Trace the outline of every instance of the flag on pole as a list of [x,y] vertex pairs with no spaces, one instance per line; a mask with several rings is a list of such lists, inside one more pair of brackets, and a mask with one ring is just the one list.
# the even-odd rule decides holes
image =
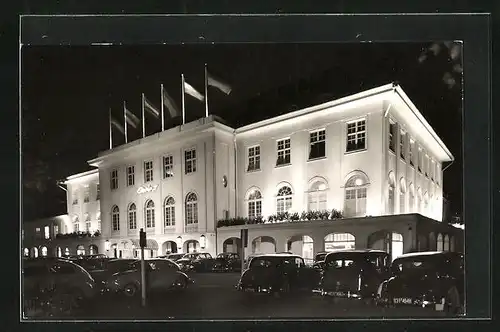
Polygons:
[[181,101],[182,107],[182,123],[184,126],[185,122],[185,81],[184,76],[185,75],[181,74]]
[[193,97],[201,101],[204,101],[204,96],[199,92],[192,86],[188,83],[185,80],[184,82],[184,92]]
[[127,109],[125,105],[124,104],[125,110],[126,120],[128,124],[132,126],[134,128],[138,128],[136,127],[140,124],[140,120],[137,116]]
[[128,130],[127,121],[126,104],[125,100],[123,104],[124,106],[124,123],[125,135],[124,133],[125,139],[125,143],[128,143],[128,139],[127,128]]
[[160,114],[160,111],[144,96],[143,100],[144,104],[144,108],[151,114],[157,118],[159,118]]
[[113,146],[112,141],[112,121],[111,112],[111,108],[109,108],[109,149],[111,150]]
[[210,86],[216,87],[217,88],[224,93],[228,95],[231,93],[232,89],[230,85],[218,79],[214,78],[211,74],[207,72],[207,84]]
[[111,124],[123,134],[125,134],[125,131],[123,126],[115,119],[111,117]]
[[172,118],[176,117],[180,115],[180,112],[175,102],[172,98],[163,87],[163,84],[162,86],[162,90],[163,106],[166,107],[169,112],[170,117]]

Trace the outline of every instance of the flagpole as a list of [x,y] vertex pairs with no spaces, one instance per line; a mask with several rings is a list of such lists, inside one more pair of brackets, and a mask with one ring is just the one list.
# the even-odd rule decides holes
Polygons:
[[185,75],[181,74],[181,79],[182,83],[181,85],[182,103],[182,123],[184,126],[185,122],[185,87],[184,89],[185,83],[184,76]]
[[143,92],[142,95],[142,123],[143,139],[145,136],[145,120],[144,103],[144,99],[145,97]]
[[208,111],[208,76],[207,69],[207,65],[205,62],[205,109],[206,117],[208,117],[209,116]]
[[163,84],[161,84],[161,119],[162,129],[162,133],[164,130],[164,101],[163,88]]
[[124,133],[125,137],[125,143],[128,143],[127,126],[128,128],[127,121],[126,107],[126,103],[124,100],[123,104],[124,110],[124,115],[125,135]]
[[109,149],[111,150],[113,145],[112,144],[112,131],[111,114],[111,108],[109,108]]

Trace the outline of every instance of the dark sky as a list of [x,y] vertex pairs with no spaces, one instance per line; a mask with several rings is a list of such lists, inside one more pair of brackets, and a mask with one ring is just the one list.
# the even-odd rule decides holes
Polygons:
[[[430,49],[431,43],[395,43],[389,44],[363,43],[359,44],[255,44],[193,45],[168,45],[125,47],[117,46],[67,47],[50,46],[38,47],[24,47],[22,51],[22,112],[23,194],[24,220],[66,213],[65,193],[56,186],[56,180],[90,169],[86,162],[109,147],[108,108],[112,107],[114,116],[123,121],[122,105],[125,99],[129,110],[140,116],[142,91],[155,105],[160,106],[160,83],[164,84],[170,95],[180,104],[180,74],[184,73],[187,81],[203,93],[204,62],[208,64],[209,72],[231,84],[233,89],[229,97],[214,88],[209,90],[210,113],[218,115],[234,126],[239,126],[392,82],[398,82],[450,149],[456,160],[444,175],[444,190],[452,205],[452,211],[462,213],[461,74],[452,68],[461,62],[444,44]],[[186,96],[186,122],[204,116],[204,104]],[[150,118],[146,129],[149,134],[160,130],[160,122]],[[129,128],[129,141],[141,136],[141,131]],[[123,135],[114,135],[116,144],[123,143]],[[451,73],[452,80],[446,79],[447,73]]]

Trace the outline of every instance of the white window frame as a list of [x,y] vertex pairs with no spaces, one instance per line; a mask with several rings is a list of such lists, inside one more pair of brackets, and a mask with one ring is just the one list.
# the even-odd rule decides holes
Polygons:
[[78,198],[79,194],[79,190],[78,189],[74,189],[72,193],[72,205],[78,205],[79,200]]
[[414,162],[414,157],[415,157],[413,152],[414,152],[415,145],[415,141],[409,137],[408,141],[409,143],[409,150],[408,148],[409,155],[408,157],[410,166],[413,167],[414,167],[415,163]]
[[[322,129],[317,129],[309,132],[309,156],[308,160],[314,160],[319,159],[326,158],[327,149],[326,132],[326,128],[320,128]],[[315,144],[323,144],[324,148],[323,155],[321,156],[311,157],[312,149]]]
[[98,182],[96,185],[96,201],[100,200],[100,185]]
[[84,197],[83,202],[86,203],[90,202],[90,189],[89,185],[85,185],[84,188]]
[[165,199],[164,208],[164,228],[167,229],[175,226],[175,200],[173,196],[169,196]]
[[171,178],[174,177],[174,162],[173,155],[169,154],[162,157],[163,173],[163,179]]
[[144,172],[144,183],[152,182],[154,180],[153,173],[154,165],[153,160],[147,160],[143,162]]
[[120,187],[119,186],[118,169],[112,169],[110,173],[110,186],[111,190],[116,190]]
[[127,177],[126,181],[127,187],[134,186],[135,184],[135,165],[130,165],[126,167],[126,177]]
[[[184,224],[185,228],[185,232],[188,233],[197,231],[199,219],[198,221],[198,195],[193,192],[189,192],[186,196],[184,203],[185,213],[185,222]],[[190,200],[191,196],[195,198],[194,200]]]
[[[276,167],[286,166],[291,164],[291,139],[292,138],[288,137],[287,138],[283,138],[278,140],[276,140]],[[288,155],[288,162],[286,162],[287,157]],[[280,160],[284,161],[280,163]],[[282,145],[281,147],[279,146]],[[280,158],[281,155],[281,159]]]
[[[144,206],[144,217],[146,229],[154,229],[155,227],[155,205],[153,200],[149,199],[150,200],[147,200]],[[151,206],[147,206],[151,204],[149,203],[153,204]]]
[[119,207],[115,205],[114,205],[111,210],[111,218],[112,224],[111,222],[112,231],[115,232],[119,232],[120,230],[120,222]]
[[[327,186],[326,181],[319,180],[315,180],[317,181],[312,182],[307,193],[307,211],[323,211],[328,209]],[[323,184],[325,188],[320,190],[319,185]],[[321,208],[323,204],[325,208]]]
[[247,214],[249,219],[254,219],[262,216],[262,195],[259,189],[254,189],[248,194],[247,199],[247,208],[248,212]]
[[[362,151],[367,149],[367,118],[361,118],[359,119],[346,122],[346,143],[345,152],[350,153],[358,151]],[[357,148],[349,149],[349,141],[353,141]],[[349,134],[349,126],[354,124],[354,131]],[[363,147],[357,147],[358,141],[363,141]]]
[[422,174],[423,172],[423,150],[419,145],[417,148],[417,167],[417,171]]
[[[393,153],[395,154],[397,150],[397,128],[398,130],[397,122],[391,119],[389,119],[388,138],[388,150]],[[394,129],[394,132],[392,132],[392,129]]]
[[129,230],[137,230],[137,207],[135,203],[130,203],[127,212],[127,226]]
[[400,158],[404,161],[406,161],[407,157],[406,150],[406,133],[402,130],[400,130],[399,133],[400,137],[399,138],[399,152]]
[[[187,149],[184,152],[184,162],[185,168],[184,166],[184,171],[185,175],[195,173],[197,168],[197,154],[196,149],[197,148],[194,147]],[[193,155],[194,152],[194,157]]]
[[249,146],[247,149],[247,161],[248,165],[247,168],[247,172],[258,171],[261,169],[261,146],[259,145],[252,145],[254,146]]
[[[278,192],[276,198],[276,209],[277,213],[281,213],[290,212],[290,211],[293,207],[293,190],[291,186],[287,185],[282,185],[278,190]],[[289,193],[285,193],[285,188],[289,188]]]

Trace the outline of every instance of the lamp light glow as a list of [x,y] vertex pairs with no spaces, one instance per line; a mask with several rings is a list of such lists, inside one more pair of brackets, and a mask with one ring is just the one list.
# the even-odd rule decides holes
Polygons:
[[205,235],[201,235],[200,238],[200,245],[201,249],[205,249],[206,245],[206,239]]
[[110,244],[109,240],[106,240],[105,243],[105,250],[110,250]]

